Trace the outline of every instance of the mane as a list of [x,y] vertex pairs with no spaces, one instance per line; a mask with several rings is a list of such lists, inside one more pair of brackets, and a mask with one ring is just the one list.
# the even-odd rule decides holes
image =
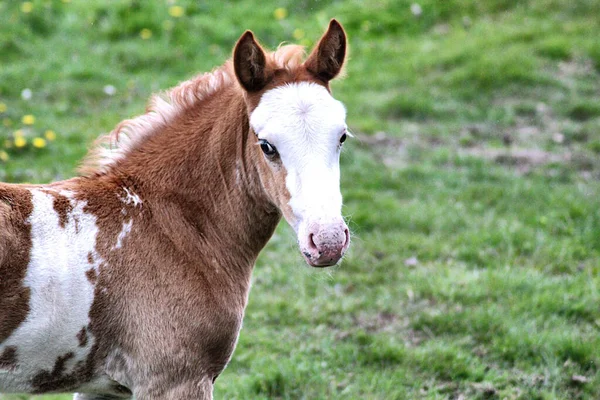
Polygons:
[[[109,133],[98,138],[85,158],[79,169],[80,176],[93,176],[104,175],[111,171],[112,166],[125,157],[139,146],[145,138],[159,133],[177,116],[184,112],[199,102],[213,95],[222,89],[233,84],[238,85],[233,68],[233,60],[229,60],[209,73],[203,73],[164,92],[152,95],[148,103],[145,113],[136,117],[122,121]],[[267,61],[276,68],[291,70],[298,68],[304,60],[305,51],[303,46],[295,45],[280,45],[276,51],[267,53]]]

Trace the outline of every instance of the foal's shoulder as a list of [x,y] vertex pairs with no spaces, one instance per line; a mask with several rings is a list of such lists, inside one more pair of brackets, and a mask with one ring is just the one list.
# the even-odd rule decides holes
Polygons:
[[0,290],[2,287],[2,273],[5,268],[10,268],[15,262],[14,258],[26,253],[24,249],[28,248],[27,243],[30,233],[28,225],[28,219],[33,208],[31,194],[23,185],[0,183]]
[[28,185],[12,184],[0,182],[0,214],[5,215],[9,213],[14,216],[21,216],[26,217],[30,214],[32,206],[32,198],[31,193],[28,189]]

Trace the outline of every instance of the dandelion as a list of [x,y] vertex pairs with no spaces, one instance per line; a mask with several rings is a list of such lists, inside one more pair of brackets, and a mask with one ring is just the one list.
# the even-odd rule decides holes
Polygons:
[[112,85],[107,85],[103,87],[103,91],[106,95],[113,96],[116,92],[117,91],[115,87]]
[[145,28],[140,31],[140,36],[143,40],[147,40],[148,39],[152,36],[152,31],[149,29]]
[[28,1],[21,3],[21,11],[24,13],[30,13],[33,9],[33,3],[29,1]]
[[18,148],[22,148],[26,146],[27,144],[27,140],[22,136],[16,136],[14,140],[14,146]]
[[288,14],[287,9],[282,7],[275,9],[274,13],[273,14],[276,20],[282,20],[286,18]]
[[9,160],[9,156],[7,152],[3,150],[0,150],[0,160],[3,162],[7,162]]
[[56,138],[56,133],[52,130],[46,130],[44,134],[45,138],[49,141],[54,141]]
[[416,3],[412,3],[410,7],[411,12],[414,16],[418,16],[417,17],[421,15],[423,10],[422,9],[421,5],[420,5]]
[[305,37],[305,31],[299,28],[294,30],[293,35],[294,39],[299,40]]
[[46,147],[46,141],[44,138],[40,137],[37,137],[33,139],[32,144],[35,148],[42,148]]
[[0,113],[3,113],[7,111],[7,107],[5,103],[1,103],[0,101]]
[[185,13],[185,9],[181,6],[171,6],[168,11],[169,15],[176,18],[182,17]]
[[26,125],[33,125],[35,122],[35,118],[33,115],[29,114],[28,115],[24,115],[22,118],[22,123]]
[[31,89],[27,88],[25,89],[23,89],[21,93],[21,96],[23,100],[30,100],[32,97],[32,93]]

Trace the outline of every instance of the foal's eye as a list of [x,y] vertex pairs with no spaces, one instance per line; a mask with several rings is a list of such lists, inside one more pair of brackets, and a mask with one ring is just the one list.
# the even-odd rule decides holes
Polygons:
[[340,144],[343,144],[347,138],[347,134],[345,132],[340,138]]
[[259,142],[261,149],[265,155],[270,156],[277,154],[277,152],[276,148],[267,141],[261,139]]

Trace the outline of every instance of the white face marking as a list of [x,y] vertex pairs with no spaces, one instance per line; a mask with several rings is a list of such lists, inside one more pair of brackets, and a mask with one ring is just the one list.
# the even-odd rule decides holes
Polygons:
[[[81,348],[77,335],[83,327],[89,325],[89,312],[94,298],[94,287],[87,278],[86,273],[91,267],[97,271],[102,260],[94,249],[98,230],[95,216],[83,212],[86,203],[73,200],[72,192],[69,197],[73,208],[64,227],[60,227],[59,216],[53,208],[54,197],[49,193],[49,189],[31,189],[33,206],[33,210],[29,220],[31,227],[32,247],[24,285],[30,288],[30,311],[26,320],[0,346],[0,355],[6,346],[16,346],[19,368],[8,372],[0,370],[0,387],[3,391],[14,392],[31,390],[30,384],[31,378],[42,370],[52,371],[58,357],[73,351],[74,356],[68,359],[65,365],[65,374],[72,371],[78,361],[85,360],[94,342],[93,336],[88,331],[87,344]],[[88,253],[93,255],[93,264],[89,264]],[[58,193],[64,195],[69,193]]]
[[294,214],[294,221],[287,221],[298,231],[299,226],[314,221],[327,221],[341,218],[342,199],[339,187],[340,173],[339,168],[340,138],[346,129],[345,117],[346,113],[343,105],[332,97],[324,87],[313,83],[301,82],[278,87],[265,93],[250,118],[251,126],[260,139],[266,140],[277,148],[286,172],[286,186],[290,196],[289,204]]

